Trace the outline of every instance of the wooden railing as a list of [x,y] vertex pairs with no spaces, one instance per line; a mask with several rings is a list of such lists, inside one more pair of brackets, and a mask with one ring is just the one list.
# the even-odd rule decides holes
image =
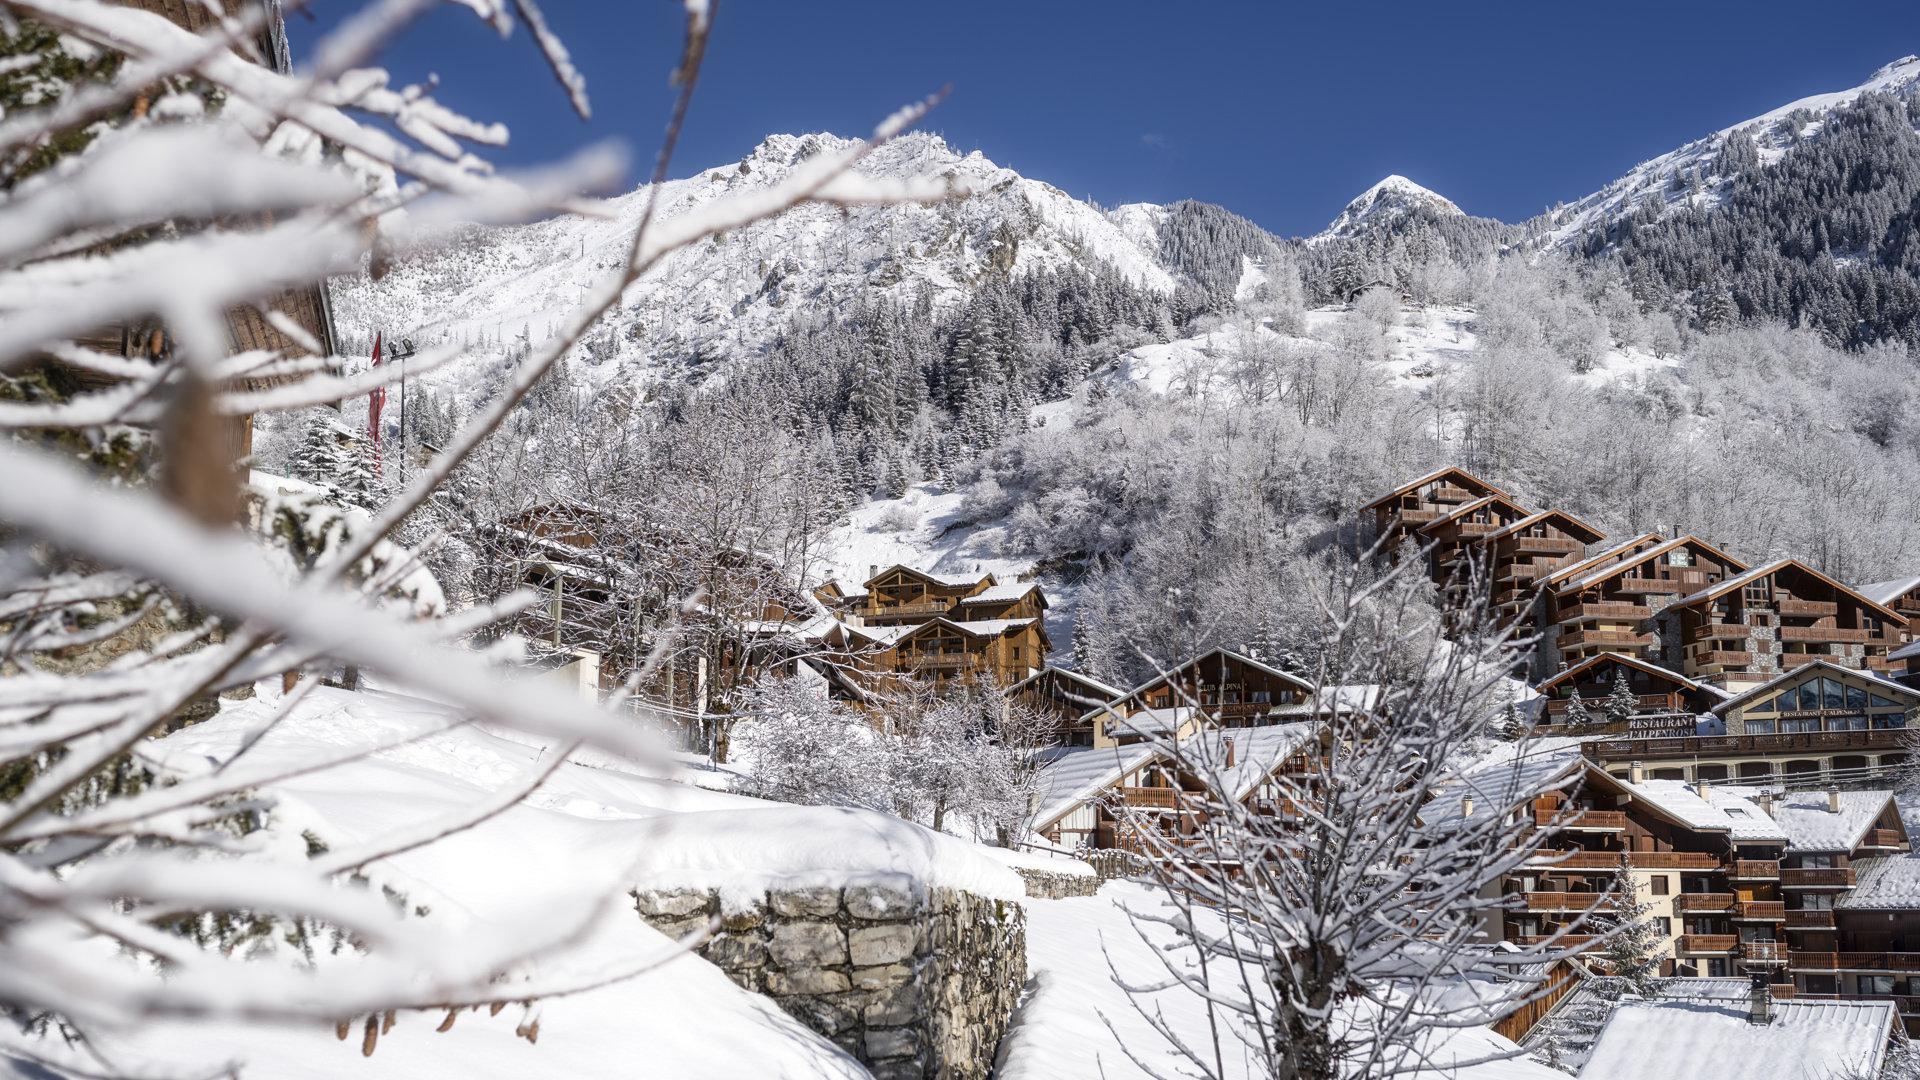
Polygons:
[[1714,666],[1727,667],[1744,667],[1752,662],[1752,652],[1740,651],[1723,651],[1717,650],[1692,654],[1689,658],[1690,665],[1698,667]]
[[1775,605],[1781,615],[1799,617],[1821,617],[1838,615],[1838,604],[1834,602],[1825,602],[1786,598],[1776,599]]
[[[1679,694],[1653,694],[1649,695],[1635,695],[1636,709],[1643,710],[1678,711],[1682,705]],[[1560,699],[1550,699],[1546,704],[1546,709],[1549,715],[1565,712],[1570,702]],[[1606,703],[1604,697],[1596,697],[1584,700],[1590,713],[1603,712]]]
[[1861,846],[1871,848],[1884,848],[1903,849],[1909,846],[1901,831],[1892,829],[1873,829],[1868,831],[1863,840]]
[[1527,536],[1514,536],[1501,540],[1501,548],[1518,552],[1548,554],[1563,554],[1583,551],[1583,545],[1578,541],[1570,538]]
[[1851,970],[1857,971],[1906,972],[1920,971],[1920,952],[1812,952],[1793,950],[1790,954],[1790,965],[1796,969],[1820,971]]
[[1673,907],[1676,912],[1685,913],[1720,912],[1731,910],[1738,901],[1734,893],[1682,893],[1673,896]]
[[1780,882],[1783,887],[1845,888],[1852,888],[1855,884],[1855,870],[1851,867],[1839,868],[1787,868],[1780,871]]
[[1782,872],[1778,860],[1745,860],[1737,859],[1726,862],[1725,871],[1732,880],[1771,880],[1779,878]]
[[1789,961],[1789,949],[1785,944],[1777,941],[1764,941],[1762,942],[1744,942],[1740,944],[1740,958],[1743,962],[1751,964],[1783,964]]
[[[1707,852],[1631,852],[1632,863],[1636,870],[1687,870],[1714,871],[1723,869],[1720,858]],[[1536,865],[1551,863],[1556,869],[1577,870],[1609,870],[1621,866],[1622,853],[1609,851],[1575,851],[1570,853],[1542,850],[1535,861]]]
[[1785,906],[1783,901],[1741,901],[1736,904],[1732,917],[1736,920],[1748,921],[1783,922],[1787,916]]
[[1901,749],[1906,732],[1900,728],[1862,730],[1714,736],[1682,736],[1631,738],[1589,743],[1583,747],[1584,754],[1603,762],[1655,758],[1691,757],[1699,755],[1878,749]]
[[1120,787],[1121,801],[1129,807],[1153,809],[1172,809],[1179,803],[1179,793],[1173,788],[1141,787]]
[[1397,511],[1396,515],[1399,520],[1408,524],[1423,524],[1435,520],[1441,515],[1438,510],[1408,508]]
[[1589,944],[1594,940],[1596,935],[1584,934],[1567,934],[1555,940],[1549,935],[1522,935],[1514,936],[1510,939],[1517,945],[1522,947],[1544,945],[1552,942],[1555,948],[1569,949]]
[[1443,485],[1435,488],[1428,494],[1428,498],[1435,502],[1446,503],[1464,503],[1472,500],[1476,497],[1465,488],[1449,485]]
[[1740,944],[1736,935],[1698,934],[1688,934],[1678,938],[1677,951],[1684,953],[1732,953]]
[[868,617],[879,618],[933,616],[946,614],[953,606],[951,601],[940,601],[895,605],[869,604],[865,613]]
[[1803,909],[1787,911],[1786,916],[1786,925],[1788,929],[1831,929],[1835,927],[1834,912],[1830,909]]
[[1625,576],[1616,580],[1616,591],[1627,594],[1638,594],[1657,593],[1664,594],[1681,593],[1691,591],[1688,585],[1678,580]]
[[1556,826],[1563,830],[1598,830],[1617,831],[1626,829],[1627,817],[1624,811],[1583,810],[1568,812],[1563,815],[1561,811],[1537,809],[1533,812],[1538,826]]
[[1531,912],[1584,912],[1608,902],[1612,894],[1604,892],[1588,892],[1536,891],[1515,894],[1523,899],[1520,906]]
[[1618,602],[1590,602],[1571,606],[1562,610],[1560,614],[1562,622],[1591,619],[1611,619],[1635,621],[1651,618],[1652,610],[1649,606]]
[[985,665],[987,658],[978,654],[955,653],[945,654],[923,653],[919,654],[902,654],[903,666],[920,669],[954,669]]
[[1863,629],[1828,627],[1804,627],[1782,626],[1779,632],[1781,640],[1803,642],[1832,642],[1865,644],[1872,637],[1871,632]]
[[1561,649],[1570,649],[1598,645],[1622,647],[1650,647],[1655,641],[1654,634],[1615,630],[1596,630],[1561,634],[1557,642]]
[[1708,640],[1725,639],[1746,639],[1751,629],[1743,624],[1721,623],[1708,623],[1694,629],[1688,637],[1690,643]]

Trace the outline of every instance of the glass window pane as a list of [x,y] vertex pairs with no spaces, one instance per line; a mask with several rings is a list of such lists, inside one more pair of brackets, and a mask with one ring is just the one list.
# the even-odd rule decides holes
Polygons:
[[1820,682],[1823,699],[1822,707],[1828,709],[1840,709],[1845,707],[1843,685],[1831,679],[1822,678]]
[[1774,734],[1776,723],[1773,719],[1757,721],[1751,719],[1745,723],[1745,731],[1749,734]]
[[1866,690],[1849,685],[1845,686],[1846,708],[1853,710],[1861,710],[1866,708]]
[[1881,696],[1877,694],[1873,694],[1870,699],[1871,703],[1874,707],[1894,707],[1898,704],[1890,699]]
[[1754,705],[1747,707],[1746,713],[1771,713],[1775,710],[1777,698],[1769,698]]

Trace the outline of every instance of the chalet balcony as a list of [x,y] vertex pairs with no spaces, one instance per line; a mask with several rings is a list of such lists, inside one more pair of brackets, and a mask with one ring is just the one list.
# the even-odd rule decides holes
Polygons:
[[1780,598],[1774,603],[1781,616],[1798,617],[1811,617],[1815,618],[1837,616],[1839,609],[1838,603],[1785,598]]
[[1851,867],[1839,868],[1787,868],[1779,871],[1780,883],[1783,888],[1822,889],[1852,889],[1855,884],[1855,870]]
[[[1634,852],[1631,859],[1636,870],[1720,871],[1724,868],[1718,856],[1709,852]],[[1537,866],[1549,865],[1558,870],[1587,871],[1611,871],[1621,866],[1623,853],[1615,851],[1558,851],[1542,850],[1530,864]]]
[[1690,665],[1697,669],[1708,667],[1745,667],[1752,663],[1753,653],[1745,651],[1704,651],[1690,656]]
[[1796,642],[1865,644],[1873,637],[1872,632],[1865,629],[1830,627],[1807,627],[1783,626],[1778,630],[1782,641]]
[[[1637,708],[1642,711],[1679,711],[1683,704],[1678,694],[1655,694],[1653,695],[1636,695],[1635,699]],[[1568,700],[1550,699],[1546,704],[1546,711],[1550,716],[1566,712],[1569,704]],[[1587,698],[1586,703],[1590,712],[1601,710],[1605,703],[1604,698]]]
[[1863,730],[1712,736],[1683,736],[1617,739],[1586,744],[1585,752],[1602,763],[1639,759],[1671,759],[1710,755],[1773,754],[1797,751],[1872,750],[1901,750],[1908,731],[1902,727]]
[[1563,650],[1596,647],[1612,649],[1651,647],[1656,641],[1654,634],[1615,630],[1591,630],[1559,635],[1558,646]]
[[1900,830],[1888,829],[1870,829],[1861,842],[1860,846],[1867,849],[1900,851],[1909,849],[1909,845]]
[[1681,954],[1722,956],[1732,953],[1740,944],[1738,936],[1730,934],[1689,934],[1680,936],[1677,940],[1676,951]]
[[869,607],[865,615],[870,618],[912,618],[925,617],[929,618],[946,614],[954,606],[948,601],[938,601],[896,605],[874,604]]
[[1498,584],[1516,588],[1532,581],[1543,573],[1544,569],[1529,562],[1510,562],[1497,567],[1493,580]]
[[1583,913],[1610,902],[1610,894],[1605,892],[1560,892],[1537,891],[1515,894],[1521,899],[1514,909],[1530,912],[1561,913]]
[[1677,594],[1693,591],[1688,585],[1678,580],[1627,576],[1617,579],[1614,587],[1617,592],[1630,595],[1659,594]]
[[1436,520],[1440,515],[1439,511],[1430,509],[1406,508],[1398,511],[1395,516],[1399,522],[1409,525],[1422,525]]
[[1496,531],[1504,526],[1496,522],[1476,522],[1466,521],[1454,523],[1458,535],[1462,537],[1477,537],[1484,536]]
[[1121,801],[1128,807],[1144,809],[1174,809],[1181,804],[1183,792],[1173,788],[1151,787],[1120,787]]
[[1835,928],[1834,912],[1830,909],[1803,909],[1786,912],[1786,927],[1790,930],[1831,930]]
[[1672,902],[1674,910],[1678,913],[1717,913],[1731,911],[1739,900],[1733,893],[1682,893],[1674,896]]
[[1688,637],[1689,643],[1713,640],[1739,640],[1744,641],[1749,637],[1750,628],[1743,624],[1714,622],[1702,625],[1691,632]]
[[1790,952],[1786,944],[1777,941],[1742,942],[1739,947],[1739,960],[1746,965],[1784,965],[1789,962]]
[[1812,663],[1823,660],[1831,662],[1834,658],[1830,654],[1824,653],[1797,653],[1787,652],[1780,655],[1778,661],[1781,671],[1792,671]]
[[902,666],[910,669],[933,670],[951,670],[985,666],[985,656],[978,654],[958,653],[928,654],[909,654],[902,657]]
[[1583,545],[1578,541],[1570,538],[1527,536],[1514,536],[1501,541],[1500,548],[1504,552],[1511,552],[1521,554],[1568,554],[1583,551]]
[[1439,503],[1463,503],[1471,501],[1475,498],[1473,493],[1464,488],[1451,485],[1442,485],[1432,489],[1428,496],[1431,501]]
[[1770,922],[1777,923],[1785,921],[1786,913],[1784,902],[1778,901],[1741,901],[1736,904],[1731,917],[1736,921],[1751,922]]
[[1796,972],[1838,972],[1887,973],[1920,972],[1920,952],[1814,952],[1795,950],[1790,952],[1789,967]]
[[1779,862],[1775,860],[1750,860],[1739,859],[1727,861],[1724,868],[1730,880],[1737,881],[1770,881],[1779,879],[1782,874]]
[[1576,832],[1623,832],[1626,827],[1626,814],[1622,811],[1581,810],[1563,814],[1559,810],[1536,809],[1534,813],[1536,825],[1543,827],[1553,826],[1561,831]]
[[1516,945],[1521,947],[1550,945],[1558,949],[1572,949],[1591,944],[1595,939],[1595,935],[1587,934],[1567,934],[1556,940],[1549,935],[1517,935],[1510,938]]
[[1619,602],[1594,602],[1573,605],[1562,610],[1561,617],[1563,622],[1602,620],[1637,621],[1651,618],[1653,613],[1650,606]]

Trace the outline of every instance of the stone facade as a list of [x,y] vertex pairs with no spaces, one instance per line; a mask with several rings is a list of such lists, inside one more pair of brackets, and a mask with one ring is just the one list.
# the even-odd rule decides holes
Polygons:
[[1014,867],[1015,871],[1024,882],[1027,895],[1032,898],[1053,899],[1093,896],[1097,891],[1103,879],[1096,873],[1074,873],[1056,872],[1024,867]]
[[724,905],[718,890],[685,889],[635,892],[636,908],[646,921],[670,935],[681,936],[718,921],[719,931],[696,951],[743,987],[771,996],[782,1008],[865,1063],[878,1080],[985,1079],[1026,978],[1025,913],[1019,903],[989,899],[957,890],[871,884],[771,890],[742,905],[730,892]]

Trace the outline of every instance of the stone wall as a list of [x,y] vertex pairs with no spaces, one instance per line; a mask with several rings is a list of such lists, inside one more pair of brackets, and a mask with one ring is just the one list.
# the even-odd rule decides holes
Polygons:
[[1097,892],[1103,879],[1096,873],[1066,873],[1023,867],[1013,867],[1024,882],[1027,896],[1034,898],[1051,899],[1091,896]]
[[880,1080],[932,1077],[985,1080],[1026,977],[1025,914],[1019,903],[987,899],[967,892],[902,884],[770,890],[744,902],[730,892],[724,905],[719,891],[690,889],[635,892],[637,911],[653,926],[676,937],[718,921],[721,929],[697,951],[743,987],[769,995],[786,1011],[853,1054]]

